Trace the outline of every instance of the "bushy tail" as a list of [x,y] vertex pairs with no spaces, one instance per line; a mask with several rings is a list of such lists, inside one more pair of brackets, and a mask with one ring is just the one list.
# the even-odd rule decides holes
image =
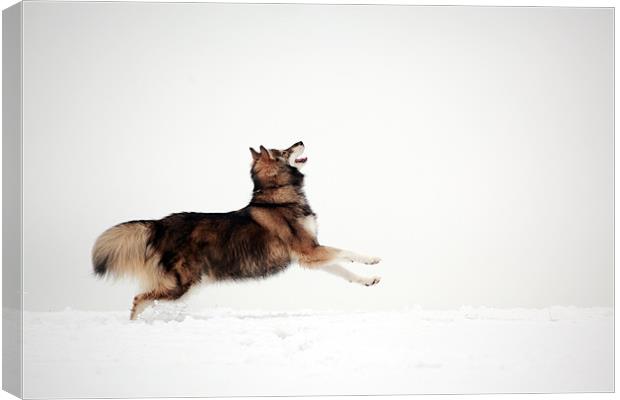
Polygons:
[[95,274],[99,276],[111,275],[118,277],[129,275],[140,278],[147,278],[155,272],[152,257],[149,256],[147,247],[150,234],[149,229],[152,221],[139,221],[135,222],[129,222],[117,225],[105,231],[99,236],[94,245],[92,252],[92,261]]

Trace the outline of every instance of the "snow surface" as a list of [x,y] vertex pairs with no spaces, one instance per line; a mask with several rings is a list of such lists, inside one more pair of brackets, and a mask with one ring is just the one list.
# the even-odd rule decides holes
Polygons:
[[455,393],[613,391],[613,310],[606,308],[555,307],[543,309],[499,309],[466,307],[452,311],[432,311],[419,308],[386,312],[275,312],[217,309],[187,314],[183,304],[162,303],[145,311],[142,320],[129,322],[128,313],[73,311],[24,313],[24,397],[124,397],[266,395]]

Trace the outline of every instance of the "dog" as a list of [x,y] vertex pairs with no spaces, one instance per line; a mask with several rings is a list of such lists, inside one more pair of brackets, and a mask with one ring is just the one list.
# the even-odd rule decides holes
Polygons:
[[380,277],[361,277],[344,268],[341,262],[356,262],[370,265],[377,264],[381,259],[331,247],[320,245],[317,238],[317,220],[304,194],[304,175],[301,170],[308,160],[303,155],[305,148],[301,141],[284,150],[267,149],[261,145],[258,151],[250,148],[252,158],[251,175],[254,186],[251,200],[247,206],[239,210],[226,213],[208,213],[186,212],[172,214],[160,220],[138,220],[121,223],[105,231],[97,238],[92,251],[92,261],[95,275],[121,277],[126,275],[136,277],[146,290],[134,297],[130,315],[132,321],[155,300],[178,300],[192,287],[203,281],[209,282],[263,278],[277,274],[295,262],[306,268],[326,271],[353,282],[368,286],[379,283]]

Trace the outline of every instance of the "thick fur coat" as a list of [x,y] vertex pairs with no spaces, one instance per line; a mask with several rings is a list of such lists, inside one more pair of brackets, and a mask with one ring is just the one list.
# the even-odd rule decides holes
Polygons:
[[98,275],[131,276],[138,277],[146,291],[134,297],[130,318],[134,319],[153,300],[177,300],[193,286],[204,280],[215,281],[263,278],[280,272],[295,261],[304,267],[322,269],[354,282],[369,286],[380,282],[378,277],[366,278],[355,275],[338,264],[343,261],[376,264],[380,259],[320,245],[317,239],[316,216],[309,205],[304,192],[304,176],[300,170],[308,159],[302,156],[305,146],[299,142],[285,150],[267,149],[261,146],[259,152],[251,148],[252,160],[251,176],[254,183],[252,199],[247,206],[239,210],[226,213],[205,213],[189,212],[173,214],[159,220],[141,220],[122,223],[107,230],[96,240],[92,253],[94,272]]

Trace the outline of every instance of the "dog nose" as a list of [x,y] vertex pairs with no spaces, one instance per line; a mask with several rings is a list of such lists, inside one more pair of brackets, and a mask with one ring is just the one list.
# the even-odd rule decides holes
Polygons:
[[304,146],[303,142],[302,141],[300,141],[298,142],[293,146]]

